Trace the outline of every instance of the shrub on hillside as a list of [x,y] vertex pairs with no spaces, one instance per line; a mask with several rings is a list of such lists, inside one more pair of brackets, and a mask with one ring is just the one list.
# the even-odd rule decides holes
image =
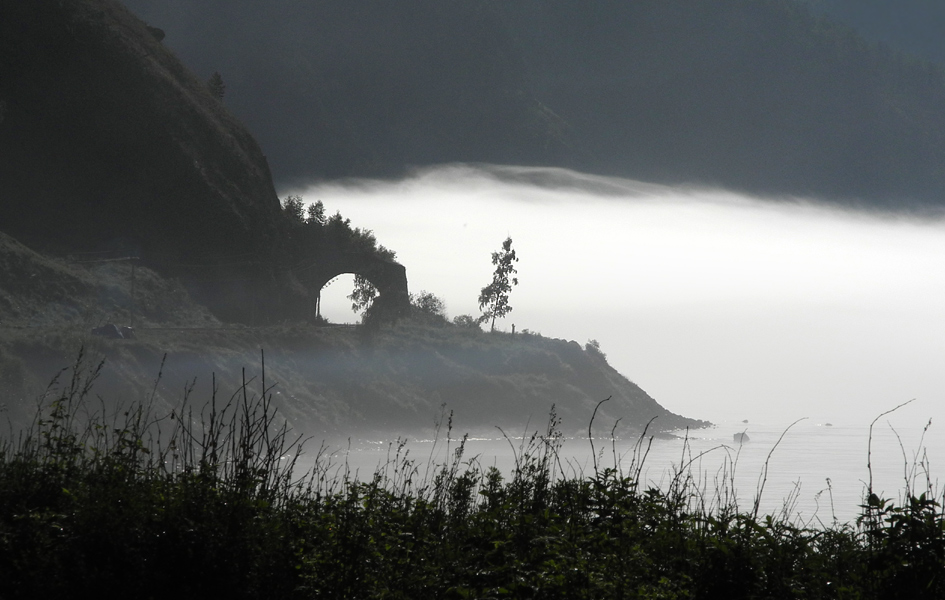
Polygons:
[[446,306],[443,300],[430,292],[423,290],[418,293],[409,295],[412,316],[439,323],[447,323]]
[[480,323],[480,319],[467,314],[455,316],[452,322],[454,325],[465,328],[481,330]]

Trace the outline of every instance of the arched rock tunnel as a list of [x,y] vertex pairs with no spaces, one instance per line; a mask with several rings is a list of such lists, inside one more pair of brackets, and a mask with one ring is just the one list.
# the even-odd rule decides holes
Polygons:
[[310,275],[309,283],[312,289],[318,292],[333,278],[343,274],[359,275],[375,286],[379,295],[374,301],[371,311],[384,317],[394,318],[405,315],[409,310],[409,298],[405,266],[369,253],[349,252],[337,252],[324,255]]

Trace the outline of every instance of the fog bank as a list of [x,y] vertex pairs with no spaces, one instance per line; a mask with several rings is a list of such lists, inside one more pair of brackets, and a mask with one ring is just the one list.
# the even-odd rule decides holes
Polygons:
[[[725,191],[665,187],[551,169],[455,165],[419,171],[405,180],[328,182],[300,191],[307,202],[322,200],[330,213],[338,210],[356,225],[373,230],[381,244],[393,249],[407,270],[411,291],[429,290],[445,300],[449,315],[478,314],[477,294],[492,278],[491,254],[509,234],[519,257],[519,285],[511,294],[512,314],[498,325],[579,341],[598,340],[610,363],[669,409],[690,417],[712,420],[791,420],[806,416],[815,421],[860,425],[902,401],[918,398],[907,410],[918,420],[941,414],[945,351],[945,220],[857,213],[805,202],[760,200]],[[349,286],[335,284],[326,291],[322,306],[331,319],[347,310]]]

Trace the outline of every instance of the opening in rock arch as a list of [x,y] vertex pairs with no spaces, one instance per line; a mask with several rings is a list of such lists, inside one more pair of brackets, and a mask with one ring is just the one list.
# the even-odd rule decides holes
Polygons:
[[321,315],[329,322],[335,324],[352,324],[359,323],[361,318],[360,314],[354,312],[351,308],[351,300],[347,297],[352,293],[355,278],[354,274],[342,274],[329,281],[321,290]]

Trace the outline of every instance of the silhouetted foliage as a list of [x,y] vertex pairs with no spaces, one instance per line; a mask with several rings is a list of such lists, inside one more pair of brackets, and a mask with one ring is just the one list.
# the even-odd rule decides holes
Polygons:
[[373,231],[352,226],[350,219],[342,216],[340,212],[326,218],[324,203],[320,200],[306,206],[304,199],[298,195],[291,195],[282,200],[282,209],[284,218],[289,227],[287,233],[289,247],[287,251],[291,259],[300,260],[317,257],[323,250],[330,249],[341,252],[365,252],[387,260],[393,260],[397,257],[395,252],[379,245]]
[[[378,243],[372,230],[352,227],[350,219],[344,217],[338,212],[326,218],[326,208],[321,200],[308,205],[300,195],[291,195],[282,200],[284,220],[289,227],[283,245],[288,263],[295,265],[294,271],[304,275],[316,265],[320,259],[333,254],[362,254],[376,257],[386,261],[395,261],[396,253]],[[371,273],[355,273],[353,290],[348,297],[352,304],[352,310],[361,313],[364,319],[378,295],[378,291],[370,279]]]
[[282,203],[283,212],[288,220],[293,226],[297,226],[306,224],[308,220],[306,217],[306,211],[302,197],[298,195],[290,195],[285,198]]
[[412,317],[427,323],[439,325],[445,325],[449,323],[446,312],[446,305],[444,301],[434,294],[425,290],[421,290],[418,294],[410,293],[409,297]]
[[492,253],[492,264],[496,266],[491,283],[482,289],[479,298],[479,306],[483,313],[481,322],[490,321],[490,330],[494,331],[496,318],[502,318],[513,310],[509,303],[509,295],[513,286],[518,285],[518,278],[511,276],[518,273],[513,264],[519,260],[514,249],[512,249],[512,240],[509,236],[503,243],[500,251]]
[[308,206],[306,222],[320,225],[324,225],[326,221],[324,205],[320,199],[314,203]]
[[595,339],[590,339],[585,345],[585,351],[589,354],[593,356],[597,356],[603,359],[606,359],[606,354],[602,350],[599,342]]
[[[364,275],[356,274],[354,278],[353,290],[347,298],[352,301],[352,310],[361,313],[364,317],[373,304],[378,295],[378,290]],[[388,260],[394,260],[396,257],[396,253],[382,246],[376,246],[373,234],[370,230],[354,230],[365,236],[365,241],[370,244],[370,251],[379,257]]]
[[353,285],[353,289],[348,298],[352,302],[351,307],[353,312],[363,313],[369,308],[377,296],[378,292],[375,286],[361,275],[355,275]]
[[457,326],[472,329],[480,329],[481,320],[468,314],[462,314],[464,315],[459,315],[453,318],[452,323]]
[[418,312],[443,318],[446,318],[446,306],[444,301],[432,293],[422,289],[418,294],[410,294],[410,302],[412,307]]

